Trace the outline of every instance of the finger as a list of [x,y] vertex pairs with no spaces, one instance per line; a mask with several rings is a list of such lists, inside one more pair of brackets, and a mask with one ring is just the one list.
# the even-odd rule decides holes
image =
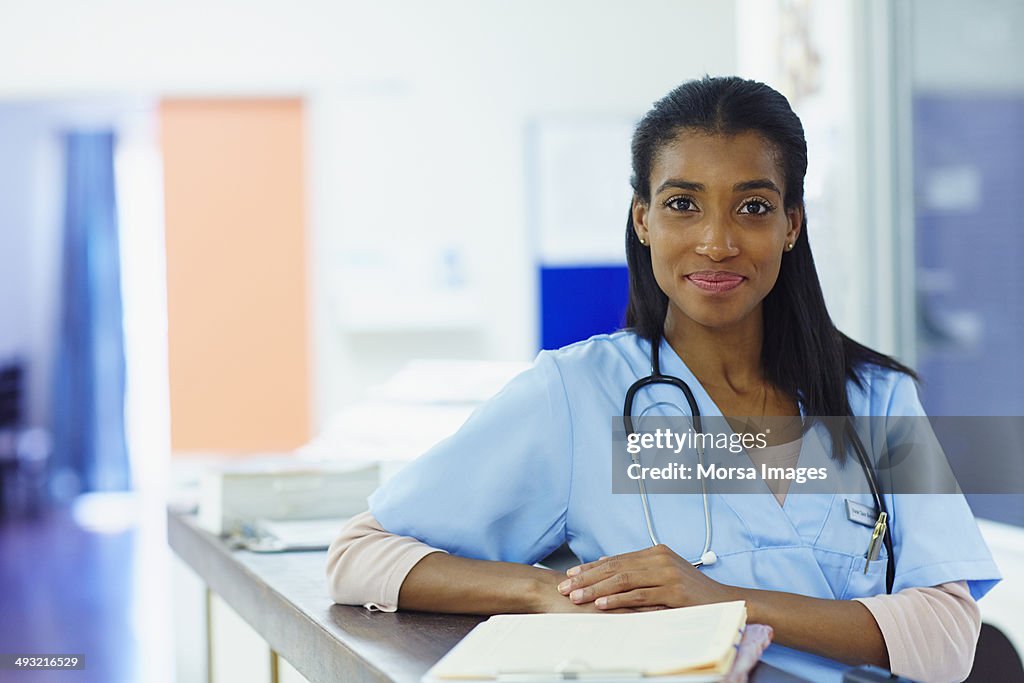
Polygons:
[[639,588],[652,587],[662,585],[651,572],[640,570],[627,571],[623,570],[618,572],[591,585],[573,589],[569,594],[569,599],[576,604],[582,604],[591,602],[603,596],[628,592]]
[[658,588],[639,588],[626,592],[600,597],[595,602],[595,606],[602,611],[615,610],[625,608],[647,611],[650,611],[644,608],[665,609],[663,602],[659,597],[660,592]]
[[649,558],[652,554],[656,554],[666,552],[672,552],[668,547],[663,544],[654,546],[635,551],[612,556],[602,556],[598,560],[582,564],[569,568],[566,572],[567,576],[571,577],[592,568],[599,566],[603,563],[610,560],[626,560],[638,558]]
[[659,545],[645,550],[616,556],[579,566],[580,571],[569,570],[572,574],[558,585],[557,589],[564,595],[568,595],[574,590],[586,587],[625,571],[645,571],[657,567],[663,568],[676,564],[671,558],[676,558],[675,554],[665,546]]
[[591,563],[589,568],[574,574],[560,583],[557,588],[564,595],[569,595],[572,591],[592,585],[597,582],[608,578],[624,570],[623,562],[618,555],[603,561]]
[[566,575],[570,578],[577,575],[582,572],[592,569],[600,565],[611,557],[605,556],[601,556],[598,560],[574,566],[566,570]]

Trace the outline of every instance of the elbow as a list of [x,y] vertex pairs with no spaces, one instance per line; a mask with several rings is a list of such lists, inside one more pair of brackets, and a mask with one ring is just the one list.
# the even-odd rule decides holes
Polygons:
[[437,551],[414,538],[397,536],[383,529],[370,513],[366,512],[352,519],[330,546],[327,553],[326,574],[329,595],[336,604],[359,605],[383,611],[395,611],[398,607],[399,592],[406,575],[423,556]]
[[951,672],[951,680],[962,681],[968,678],[973,668],[977,646],[981,630],[981,622],[980,609],[976,602],[972,602],[964,607],[972,612],[973,619],[964,621],[961,630],[958,645]]
[[414,540],[396,536],[384,530],[370,513],[366,512],[350,520],[327,550],[326,573],[329,597],[337,604],[363,606],[384,611],[393,611],[397,608],[398,590],[404,574],[400,572],[403,555],[419,553],[415,546],[423,546]]
[[956,654],[951,656],[950,666],[945,670],[945,680],[952,681],[963,681],[967,679],[973,668],[975,648],[972,644],[970,647]]
[[373,550],[375,546],[380,550],[380,543],[388,534],[380,530],[368,512],[351,519],[331,544],[327,552],[326,573],[329,595],[335,603],[346,605],[364,605],[370,602],[376,602],[379,598],[372,594],[376,586],[372,578],[375,574],[374,559],[380,553]]
[[964,634],[957,638],[949,638],[945,643],[945,652],[937,653],[934,662],[937,666],[932,670],[927,666],[923,672],[914,672],[914,674],[922,680],[963,681],[968,678],[973,668],[978,636],[977,632],[972,636]]
[[358,604],[344,587],[350,583],[347,577],[349,571],[348,552],[351,548],[352,542],[341,535],[332,543],[328,550],[326,569],[326,574],[329,596],[335,604]]
[[978,642],[981,630],[981,621],[980,606],[972,598],[958,599],[959,613],[951,612],[947,624],[947,638],[945,643],[948,654],[947,680],[962,681],[966,679],[972,671]]
[[920,635],[924,640],[920,643],[921,651],[914,659],[914,664],[903,662],[904,666],[893,666],[892,672],[919,680],[936,681],[964,681],[972,672],[981,626],[980,608],[972,598],[965,596],[957,599],[955,603],[932,604],[932,619],[922,620]]

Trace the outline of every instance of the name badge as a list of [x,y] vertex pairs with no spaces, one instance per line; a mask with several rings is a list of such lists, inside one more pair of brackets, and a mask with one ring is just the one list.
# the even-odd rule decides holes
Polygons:
[[852,522],[873,528],[877,522],[878,514],[874,508],[848,499],[845,500],[848,519]]

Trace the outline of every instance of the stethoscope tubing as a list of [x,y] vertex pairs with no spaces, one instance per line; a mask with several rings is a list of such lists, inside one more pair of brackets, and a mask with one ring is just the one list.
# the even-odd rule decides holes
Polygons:
[[[702,423],[700,410],[692,391],[686,382],[676,377],[662,375],[660,369],[660,340],[653,344],[651,353],[652,371],[650,376],[637,380],[627,389],[623,413],[627,434],[633,433],[632,407],[636,393],[645,387],[660,384],[672,385],[681,390],[687,401],[695,431],[699,434],[703,433]],[[699,560],[689,562],[696,568],[712,564],[715,560],[714,555],[710,553],[712,534],[712,526],[706,482],[701,478],[702,497],[705,521],[705,541]],[[641,497],[641,501],[648,533],[653,546],[659,545],[660,541],[654,528],[649,504],[649,500],[643,478],[637,479]],[[698,445],[698,463],[703,466],[703,445]],[[633,463],[639,464],[638,455],[633,453],[632,458]]]
[[[699,434],[703,434],[700,410],[692,391],[685,381],[677,377],[662,374],[660,368],[660,335],[651,340],[651,374],[636,381],[627,389],[624,402],[623,417],[627,435],[635,432],[632,416],[632,410],[635,396],[641,389],[658,384],[671,385],[681,390],[687,401],[695,431]],[[863,470],[878,511],[886,513],[888,529],[892,529],[892,520],[879,487],[875,473],[862,442],[851,423],[846,421],[846,430],[858,460]],[[712,527],[707,486],[705,480],[701,479],[702,495],[705,520],[705,542],[700,558],[689,562],[695,567],[709,566],[718,560],[711,549]],[[653,546],[660,544],[654,525],[643,477],[637,479],[647,530]],[[886,579],[887,593],[892,593],[895,575],[894,554],[891,530],[883,534],[883,543],[887,553]],[[703,447],[698,447],[698,462],[703,465]],[[631,455],[633,463],[639,464],[639,454]]]

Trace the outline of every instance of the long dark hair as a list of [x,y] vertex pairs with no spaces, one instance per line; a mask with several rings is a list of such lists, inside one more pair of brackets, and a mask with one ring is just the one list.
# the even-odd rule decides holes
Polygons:
[[[852,340],[837,329],[828,313],[808,240],[806,212],[799,238],[791,251],[784,253],[777,283],[763,300],[764,336],[761,358],[764,377],[778,389],[802,401],[807,416],[850,416],[851,410],[847,393],[847,379],[863,388],[862,370],[871,365],[897,370],[917,379],[915,372],[896,360]],[[637,198],[650,204],[650,173],[658,151],[684,128],[725,135],[749,132],[757,132],[776,148],[785,184],[784,208],[804,207],[804,178],[807,166],[807,150],[802,125],[785,97],[765,84],[736,77],[708,77],[683,83],[658,101],[638,124],[632,139],[632,187]],[[655,280],[649,249],[639,243],[630,210],[626,228],[626,251],[630,277],[630,294],[625,324],[650,342],[662,336],[669,300]],[[843,434],[833,433],[834,457],[844,461]]]

